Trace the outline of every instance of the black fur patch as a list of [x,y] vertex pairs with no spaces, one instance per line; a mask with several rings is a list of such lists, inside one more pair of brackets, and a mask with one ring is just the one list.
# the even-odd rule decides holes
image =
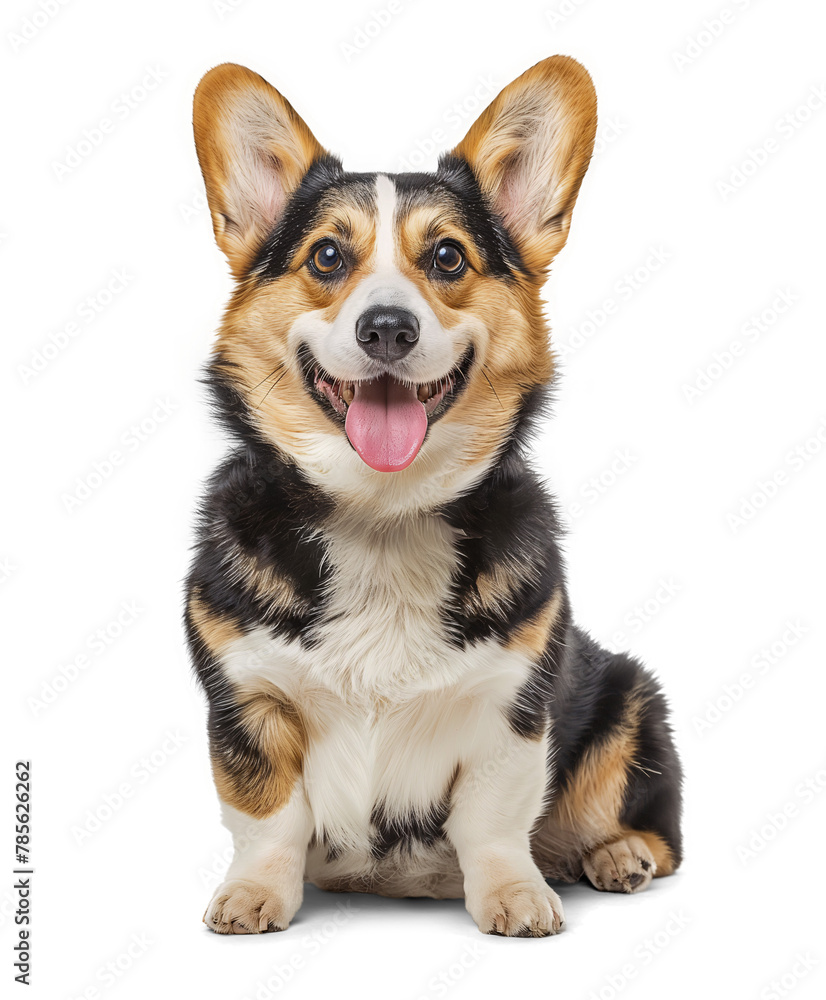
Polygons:
[[447,198],[451,210],[455,212],[463,229],[471,235],[477,249],[485,263],[485,273],[502,278],[512,278],[515,272],[528,273],[517,248],[501,221],[487,203],[467,162],[459,157],[444,155],[440,160],[436,174],[408,173],[391,175],[397,192],[400,214],[404,215],[417,205],[431,201],[441,202]]
[[[527,466],[522,449],[533,418],[541,410],[544,401],[541,390],[535,390],[526,396],[509,445],[484,479],[472,490],[444,507],[440,515],[460,533],[458,545],[459,559],[453,582],[453,599],[444,612],[445,623],[454,643],[461,648],[468,643],[494,636],[504,639],[521,625],[535,616],[558,588],[564,588],[564,574],[561,554],[557,540],[561,533],[553,500]],[[497,567],[518,571],[521,578],[509,604],[500,610],[469,612],[463,609],[478,603],[477,582],[480,574],[495,574]]]
[[[197,587],[202,601],[213,611],[233,617],[243,629],[265,624],[278,634],[307,641],[307,630],[324,607],[322,566],[325,544],[315,535],[332,509],[332,499],[310,484],[295,466],[282,459],[274,449],[249,445],[234,452],[211,477],[200,513],[195,558],[189,580],[189,589]],[[237,552],[254,561],[259,569],[270,570],[291,586],[295,598],[289,608],[272,607],[246,583],[237,563]]]
[[568,786],[587,750],[604,743],[623,723],[628,697],[633,696],[642,706],[634,764],[630,771],[620,821],[632,829],[655,832],[664,838],[672,851],[676,866],[682,858],[682,839],[680,830],[682,771],[667,718],[667,705],[657,682],[636,659],[622,653],[614,654],[602,648],[581,629],[571,628],[566,639],[564,652],[554,682],[550,707],[554,730],[556,782],[562,787]]
[[431,846],[445,836],[443,826],[449,814],[450,800],[448,792],[439,802],[432,804],[430,810],[424,815],[410,812],[402,816],[388,816],[383,803],[374,808],[371,819],[375,829],[372,847],[373,857],[377,860],[384,859],[395,847],[411,853],[414,845]]
[[639,745],[636,761],[638,767],[631,770],[624,798],[621,822],[632,829],[655,832],[662,836],[671,850],[675,867],[681,863],[683,855],[681,824],[683,770],[674,746],[672,729],[668,721],[668,706],[657,682],[640,668],[646,701],[645,710],[640,724]]
[[335,195],[344,192],[357,204],[370,211],[374,203],[373,182],[376,174],[359,174],[344,171],[339,160],[331,155],[314,161],[291,197],[276,227],[262,245],[250,267],[250,272],[263,281],[274,280],[287,272],[296,250],[314,225],[325,202]]
[[[468,164],[461,158],[446,155],[441,158],[436,174],[415,173],[389,174],[397,193],[399,215],[404,216],[413,206],[432,201],[443,204],[446,199],[465,231],[472,235],[477,250],[485,263],[485,274],[509,279],[517,272],[528,273],[520,254],[503,223],[488,205]],[[314,162],[291,197],[278,223],[259,249],[248,271],[262,281],[273,280],[287,273],[296,250],[314,226],[325,205],[334,198],[342,196],[368,212],[375,210],[375,173],[357,173],[344,171],[338,158],[327,155]]]

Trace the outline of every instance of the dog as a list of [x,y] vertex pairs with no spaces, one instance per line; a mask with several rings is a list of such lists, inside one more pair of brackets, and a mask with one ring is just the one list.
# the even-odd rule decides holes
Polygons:
[[301,904],[305,880],[325,890],[462,899],[481,932],[520,937],[552,936],[564,925],[561,901],[546,879],[573,882],[585,877],[600,891],[636,893],[681,864],[681,770],[659,684],[635,659],[603,650],[571,620],[554,500],[529,466],[528,439],[545,410],[555,366],[540,294],[549,266],[566,241],[576,198],[593,150],[597,104],[590,76],[574,59],[557,56],[539,63],[503,89],[433,173],[351,173],[321,145],[291,105],[261,77],[240,65],[222,64],[202,78],[193,101],[195,141],[217,242],[236,281],[206,374],[211,398],[235,448],[210,479],[201,506],[184,613],[191,657],[207,698],[211,763],[225,824],[234,836],[235,856],[203,919],[211,930],[227,934],[285,930]]

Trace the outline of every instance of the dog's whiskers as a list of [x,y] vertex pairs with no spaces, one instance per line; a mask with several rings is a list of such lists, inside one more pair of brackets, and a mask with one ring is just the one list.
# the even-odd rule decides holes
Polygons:
[[256,406],[260,408],[263,404],[270,393],[277,385],[281,380],[287,372],[286,368],[278,377],[273,383]]
[[500,406],[503,410],[505,409],[491,381],[486,372],[486,366],[482,363],[481,369],[483,376],[488,383],[496,399]]

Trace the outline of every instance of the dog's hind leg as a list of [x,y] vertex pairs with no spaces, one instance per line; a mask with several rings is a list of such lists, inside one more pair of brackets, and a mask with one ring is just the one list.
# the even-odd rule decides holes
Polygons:
[[624,655],[608,653],[578,630],[571,630],[566,661],[561,667],[552,708],[556,754],[550,810],[534,836],[534,853],[543,872],[574,880],[584,874],[599,890],[631,893],[645,889],[654,877],[669,875],[679,866],[682,856],[680,825],[682,773],[667,720],[667,706],[656,681],[638,662]]

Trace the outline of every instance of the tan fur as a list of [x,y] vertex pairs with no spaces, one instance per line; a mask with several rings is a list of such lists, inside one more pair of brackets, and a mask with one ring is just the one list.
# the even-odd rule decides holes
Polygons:
[[227,370],[248,402],[250,412],[263,433],[274,443],[294,453],[301,448],[298,432],[324,434],[339,433],[309,397],[301,377],[287,351],[286,334],[292,321],[314,306],[295,286],[304,284],[302,275],[287,275],[279,281],[277,290],[271,285],[259,290],[250,299],[232,303],[216,347],[230,365]]
[[300,612],[307,610],[307,602],[301,599],[290,582],[275,572],[271,566],[261,565],[258,559],[236,548],[233,554],[233,571],[264,605],[264,619],[279,611],[291,608]]
[[559,932],[564,924],[560,898],[552,888],[537,878],[524,877],[526,873],[515,871],[511,862],[491,851],[481,857],[479,863],[485,874],[486,891],[478,897],[470,890],[467,895],[467,905],[482,933],[521,937],[543,937]]
[[292,914],[292,906],[286,905],[281,893],[274,891],[265,883],[257,884],[239,880],[223,884],[219,893],[212,899],[203,919],[209,928],[219,934],[244,934],[283,930],[288,927]]
[[586,875],[594,886],[603,891],[630,893],[642,891],[649,885],[657,870],[656,862],[645,841],[637,834],[630,832],[618,840],[600,846],[583,854],[583,867]]
[[621,838],[623,828],[620,819],[628,778],[637,750],[638,722],[642,706],[639,698],[633,691],[627,697],[622,723],[602,745],[589,749],[581,761],[570,783],[552,804],[547,816],[534,835],[534,855],[548,860],[542,871],[562,877],[580,877],[579,860],[584,852]]
[[289,193],[293,191],[312,162],[326,152],[286,99],[261,77],[244,67],[228,63],[215,67],[203,77],[195,93],[193,119],[197,152],[205,183],[216,240],[228,257],[234,274],[239,277],[246,271],[253,255],[273,224]]
[[238,810],[258,819],[272,815],[287,803],[295,783],[301,775],[306,742],[304,722],[294,707],[288,702],[275,696],[255,693],[247,696],[240,694],[242,724],[258,749],[263,760],[262,766],[254,772],[248,767],[236,778],[232,761],[225,760],[213,753],[212,758],[214,779],[220,798]]
[[[486,467],[505,442],[525,391],[552,378],[553,367],[537,282],[521,275],[507,286],[483,276],[472,238],[448,202],[402,209],[397,235],[401,272],[417,285],[445,329],[468,323],[477,330],[473,338],[479,361],[449,420],[474,429],[467,439],[465,462]],[[302,462],[308,440],[339,433],[310,398],[286,346],[286,333],[297,318],[315,309],[330,323],[360,278],[371,271],[376,222],[364,205],[340,204],[333,198],[323,205],[317,225],[297,250],[290,273],[262,287],[243,280],[231,301],[217,348],[234,367],[230,369],[265,436]],[[194,115],[196,141],[218,242],[239,278],[304,172],[325,151],[287,101],[255,72],[227,63],[207,73],[196,92]],[[596,110],[589,74],[574,60],[558,56],[538,64],[502,91],[454,152],[467,158],[495,206],[508,194],[507,183],[518,147],[528,163],[545,157],[556,181],[551,202],[541,208],[565,218],[552,224],[552,235],[542,219],[535,234],[522,217],[510,219],[529,268],[536,271],[563,245],[570,213],[590,152]],[[441,238],[455,238],[465,247],[471,268],[459,284],[429,282],[420,267],[421,250]],[[356,265],[344,281],[322,285],[302,267],[311,244],[324,236],[337,236]],[[535,149],[525,141],[525,120],[552,123],[549,141]],[[541,177],[536,190],[547,188]]]
[[552,630],[561,610],[563,595],[561,588],[556,590],[536,615],[513,632],[504,646],[509,649],[517,649],[527,653],[533,657],[538,658],[546,650]]
[[[441,211],[439,204],[427,204],[402,215],[397,237],[403,254],[401,270],[419,289],[445,329],[468,323],[477,331],[474,344],[480,363],[473,373],[461,399],[453,407],[452,420],[473,427],[473,434],[466,451],[468,462],[488,462],[501,447],[517,413],[526,389],[549,382],[553,374],[553,364],[548,344],[548,332],[542,311],[538,287],[529,281],[517,279],[507,286],[480,273],[483,264],[476,254],[473,238],[453,215],[453,209]],[[440,239],[454,239],[466,250],[470,267],[459,284],[433,283],[423,274],[419,262],[422,248]],[[508,337],[496,336],[502,330],[508,330]]]
[[483,572],[478,575],[476,583],[480,606],[485,609],[505,608],[512,603],[513,595],[520,583],[520,577],[515,573],[513,568],[505,565],[498,565],[488,572]]
[[476,580],[476,589],[468,591],[464,604],[465,613],[476,614],[491,611],[503,612],[512,606],[515,594],[522,581],[521,567],[517,567],[503,563],[498,563],[490,570],[479,573]]
[[[475,256],[474,241],[456,219],[429,204],[401,214],[397,237],[400,250],[399,269],[418,288],[446,330],[467,323],[476,331],[475,346],[480,361],[448,419],[474,429],[466,444],[466,462],[471,465],[488,465],[506,439],[526,389],[548,381],[554,372],[538,287],[522,278],[506,286],[479,273],[482,264]],[[264,435],[302,461],[308,433],[319,436],[340,434],[310,397],[287,348],[287,334],[294,322],[309,311],[318,311],[323,321],[332,322],[359,280],[373,268],[375,248],[375,217],[361,206],[332,200],[321,209],[316,225],[296,251],[294,268],[275,282],[259,285],[251,281],[240,283],[230,303],[216,347],[229,364],[228,373],[241,390]],[[436,238],[454,238],[467,248],[471,267],[459,287],[428,281],[419,264],[422,246]],[[344,281],[324,285],[313,278],[303,265],[312,245],[326,236],[336,236],[355,265]],[[488,331],[508,330],[508,337],[488,336]]]
[[214,656],[220,655],[231,643],[242,636],[242,631],[236,622],[225,616],[216,613],[209,609],[196,591],[191,594],[189,601],[188,610],[191,621],[205,645]]
[[483,189],[517,239],[527,266],[538,275],[543,272],[567,240],[573,206],[592,152],[596,128],[596,97],[590,76],[580,64],[569,57],[557,56],[541,61],[505,88],[480,116],[453,152],[469,161]]
[[[608,891],[636,892],[646,887],[651,878],[673,874],[675,867],[672,852],[664,840],[656,833],[632,829],[622,824],[620,819],[625,791],[631,770],[636,766],[638,727],[644,705],[639,693],[632,691],[627,697],[622,723],[600,748],[589,751],[580,764],[572,781],[552,805],[533,837],[533,851],[544,874],[570,881],[578,879],[584,870],[595,885]],[[618,860],[622,862],[620,876],[615,881],[604,876],[611,866],[616,870]],[[637,871],[644,876],[638,883],[630,884],[627,877]],[[649,869],[639,864],[641,858],[654,862]],[[626,863],[632,855],[636,860],[634,864]]]
[[624,837],[637,837],[644,842],[656,865],[655,877],[661,877],[673,874],[675,867],[673,853],[662,837],[651,831],[632,830],[628,828],[623,828]]
[[[330,422],[308,394],[302,376],[288,350],[287,335],[294,322],[309,311],[318,311],[323,321],[332,322],[358,281],[369,269],[375,249],[375,227],[373,215],[354,205],[331,203],[320,214],[317,224],[295,253],[295,268],[275,282],[259,285],[251,281],[240,285],[230,303],[215,349],[228,361],[227,372],[241,391],[262,433],[274,443],[300,459],[308,433],[319,435],[340,435],[341,431]],[[341,233],[346,233],[348,256],[360,263],[344,282],[324,285],[315,280],[303,265],[313,244],[326,236],[334,236],[342,243]]]

